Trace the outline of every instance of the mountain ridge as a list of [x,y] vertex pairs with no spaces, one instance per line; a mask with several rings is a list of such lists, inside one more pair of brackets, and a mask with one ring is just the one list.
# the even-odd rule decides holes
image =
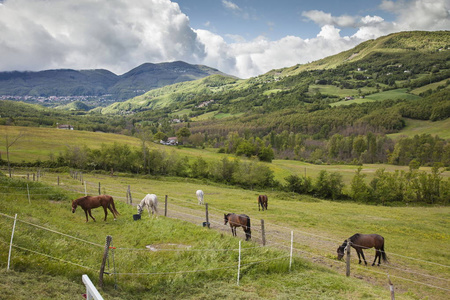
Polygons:
[[38,71],[10,71],[0,72],[0,95],[19,96],[34,96],[38,97],[53,96],[100,96],[110,94],[110,98],[120,101],[130,98],[150,90],[175,83],[198,79],[215,74],[222,74],[225,76],[230,76],[216,69],[201,65],[194,65],[179,61],[155,64],[151,63],[144,63],[121,75],[118,75],[106,69],[84,69],[80,70],[70,69],[54,69]]

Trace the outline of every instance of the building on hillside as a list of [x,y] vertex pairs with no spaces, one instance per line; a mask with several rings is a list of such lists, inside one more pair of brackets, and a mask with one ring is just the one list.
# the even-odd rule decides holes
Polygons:
[[167,141],[166,142],[162,140],[161,139],[160,143],[166,145],[171,145],[173,146],[178,145],[178,138],[176,137],[169,137]]

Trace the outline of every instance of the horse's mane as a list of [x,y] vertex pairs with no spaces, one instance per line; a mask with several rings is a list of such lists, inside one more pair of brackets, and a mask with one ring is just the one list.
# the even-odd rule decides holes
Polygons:
[[358,240],[361,234],[359,233],[357,233],[355,234],[348,239],[353,243],[356,241],[354,240]]

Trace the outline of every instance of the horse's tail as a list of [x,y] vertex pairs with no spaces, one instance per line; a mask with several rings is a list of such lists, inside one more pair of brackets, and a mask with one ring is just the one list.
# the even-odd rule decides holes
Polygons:
[[246,236],[249,238],[247,239],[251,239],[251,226],[250,219],[247,215],[246,217],[247,217],[246,232]]
[[381,255],[382,258],[384,262],[388,262],[388,259],[386,253],[384,249],[384,242],[380,249]]
[[120,213],[116,210],[113,198],[111,196],[111,200],[110,204],[114,215],[120,215]]

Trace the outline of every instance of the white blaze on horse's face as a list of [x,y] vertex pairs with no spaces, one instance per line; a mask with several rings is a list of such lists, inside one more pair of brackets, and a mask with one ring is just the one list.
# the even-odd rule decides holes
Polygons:
[[76,207],[77,209],[77,204],[76,203],[72,203],[72,213],[75,213]]

